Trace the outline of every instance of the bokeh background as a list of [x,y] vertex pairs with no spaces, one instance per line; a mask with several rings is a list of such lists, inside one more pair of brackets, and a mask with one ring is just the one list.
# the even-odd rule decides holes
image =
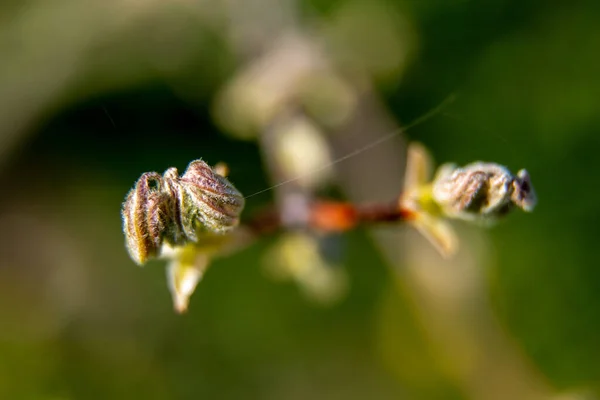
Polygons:
[[[600,287],[597,173],[600,169],[600,6],[596,1],[484,0],[4,0],[0,5],[0,399],[201,399],[594,399],[600,392]],[[324,244],[341,280],[334,299],[309,296],[300,283],[272,278],[273,250],[283,234],[260,238],[239,252],[215,261],[193,296],[188,314],[175,315],[165,281],[164,263],[155,260],[142,269],[135,266],[125,251],[119,212],[124,196],[142,172],[177,166],[181,172],[192,159],[229,163],[231,179],[244,194],[252,194],[298,174],[310,176],[303,190],[358,201],[388,201],[400,192],[407,141],[422,141],[438,161],[494,160],[514,170],[528,168],[540,199],[533,214],[516,213],[491,230],[456,223],[462,246],[457,258],[444,262],[426,241],[405,226],[353,230]],[[329,168],[311,171],[368,144],[427,113],[445,100],[444,106],[426,121]],[[291,184],[248,198],[245,217],[281,199]],[[282,150],[272,143],[292,131]]]

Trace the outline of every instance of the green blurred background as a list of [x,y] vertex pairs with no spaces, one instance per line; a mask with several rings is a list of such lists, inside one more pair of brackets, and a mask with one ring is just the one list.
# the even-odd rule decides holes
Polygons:
[[[600,170],[600,4],[595,1],[487,0],[310,0],[306,1],[243,0],[10,0],[0,6],[0,399],[199,399],[592,399],[600,393],[600,272],[596,247],[600,237],[596,171]],[[307,300],[294,284],[274,282],[264,274],[263,259],[277,237],[264,238],[238,253],[215,261],[191,301],[187,315],[174,314],[160,261],[138,269],[125,253],[119,213],[124,196],[142,172],[177,166],[181,172],[190,160],[201,157],[211,164],[227,161],[234,184],[246,195],[275,184],[264,164],[260,142],[236,129],[235,98],[228,101],[223,88],[271,47],[280,32],[291,28],[322,44],[322,54],[357,99],[366,91],[400,126],[411,122],[452,94],[455,100],[425,123],[409,129],[403,139],[424,142],[438,161],[493,160],[513,169],[528,168],[540,200],[533,214],[516,213],[490,231],[458,224],[463,251],[455,262],[442,262],[422,240],[398,226],[402,257],[392,264],[372,231],[356,230],[341,237],[340,261],[348,276],[349,290],[336,304],[322,305]],[[274,201],[271,191],[248,199],[245,216]],[[373,184],[390,186],[382,172],[371,174]]]

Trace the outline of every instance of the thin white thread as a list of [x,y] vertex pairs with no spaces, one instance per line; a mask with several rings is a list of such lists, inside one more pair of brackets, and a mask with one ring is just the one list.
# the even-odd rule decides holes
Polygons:
[[456,99],[456,93],[452,93],[441,102],[441,103],[424,114],[417,118],[407,125],[396,129],[390,133],[366,145],[328,163],[320,167],[314,169],[304,174],[285,180],[274,185],[246,196],[243,198],[247,199],[266,192],[279,187],[299,180],[310,176],[321,171],[371,149],[383,143],[412,128],[425,122],[435,116]]

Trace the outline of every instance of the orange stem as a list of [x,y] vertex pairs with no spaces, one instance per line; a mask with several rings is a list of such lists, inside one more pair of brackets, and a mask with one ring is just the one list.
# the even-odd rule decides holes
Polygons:
[[[387,204],[381,204],[363,205],[357,206],[346,202],[323,200],[314,202],[311,206],[307,223],[310,228],[327,233],[340,232],[344,232],[354,228],[360,224],[406,221],[414,218],[414,212],[399,207],[397,201]],[[271,209],[270,211],[261,213],[247,224],[256,233],[263,234],[272,232],[282,228],[280,219],[278,213]]]

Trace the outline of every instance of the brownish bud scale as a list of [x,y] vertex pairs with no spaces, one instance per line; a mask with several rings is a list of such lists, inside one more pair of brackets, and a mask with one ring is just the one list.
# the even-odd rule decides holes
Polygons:
[[537,201],[528,173],[523,169],[515,176],[505,167],[492,163],[476,162],[461,168],[457,167],[453,164],[446,164],[441,166],[434,180],[432,193],[434,201],[441,207],[447,216],[469,220],[486,220],[491,221],[498,217],[503,216],[516,206],[526,211],[532,211]]
[[123,230],[126,237],[126,247],[132,259],[138,264],[142,265],[150,258],[157,255],[162,244],[163,232],[171,223],[168,210],[170,202],[168,196],[163,190],[164,185],[162,177],[158,173],[150,172],[142,175],[137,181],[135,186],[128,194],[122,208]]

